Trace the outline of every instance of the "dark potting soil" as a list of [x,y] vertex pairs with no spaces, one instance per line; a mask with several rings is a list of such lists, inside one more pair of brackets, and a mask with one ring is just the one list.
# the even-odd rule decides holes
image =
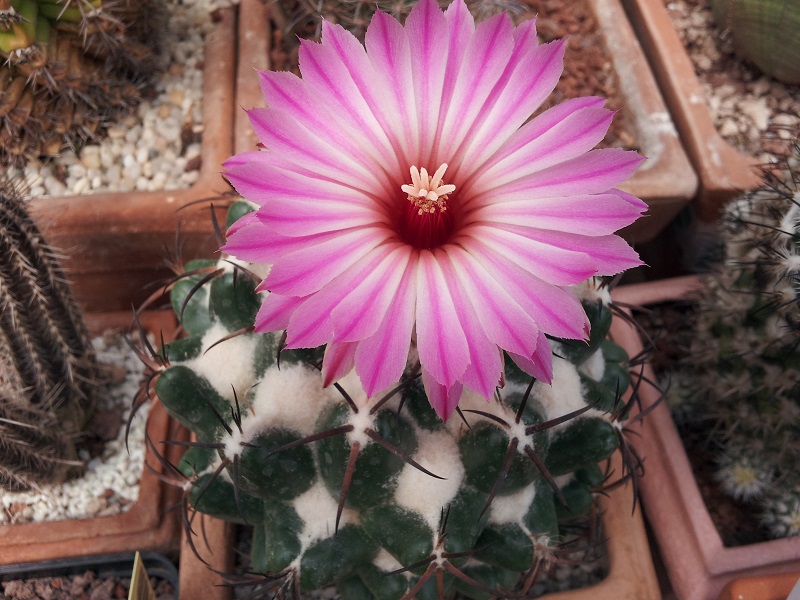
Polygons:
[[[721,486],[714,476],[715,470],[714,460],[715,449],[709,446],[707,433],[700,425],[675,421],[700,491],[712,520],[726,548],[767,541],[771,538],[764,527],[760,524],[756,510],[752,505],[735,501],[723,491]],[[669,371],[674,370],[674,366],[683,355],[692,335],[693,305],[689,302],[671,302],[651,306],[636,315],[646,346],[648,338],[653,341],[649,358],[657,379],[664,390],[669,383],[665,380]]]
[[[517,23],[536,17],[538,35],[543,42],[569,37],[565,58],[564,71],[556,88],[540,111],[571,98],[587,96],[599,96],[607,99],[606,107],[617,112],[607,134],[598,147],[621,147],[634,150],[638,149],[638,143],[633,133],[632,118],[629,114],[610,55],[591,9],[585,0],[525,0],[519,3],[521,12],[513,17]],[[274,23],[270,59],[270,68],[276,71],[289,70],[299,75],[298,62],[298,45],[295,40],[295,36],[313,39],[318,33],[319,25],[316,20],[310,18],[296,23],[291,33],[287,33]],[[283,3],[287,15],[296,14],[295,3],[290,0]]]
[[[130,585],[130,578],[99,578],[95,572],[87,571],[79,575],[41,578],[0,582],[0,590],[5,600],[108,600],[127,599]],[[155,593],[156,600],[174,600],[175,594],[172,584],[168,581],[151,578],[151,584]]]

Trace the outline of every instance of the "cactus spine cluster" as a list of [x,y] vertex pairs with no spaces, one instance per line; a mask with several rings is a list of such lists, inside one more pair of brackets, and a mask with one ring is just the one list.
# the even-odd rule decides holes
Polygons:
[[708,429],[711,447],[716,451],[717,476],[723,487],[733,498],[754,504],[773,537],[800,535],[800,148],[795,141],[794,155],[783,164],[771,165],[763,188],[746,194],[729,205],[722,218],[724,260],[708,277],[700,300],[692,340],[681,362],[677,388],[682,401],[680,413],[686,427]]
[[47,245],[33,220],[28,216],[19,186],[5,179],[0,184],[0,323],[0,487],[16,490],[26,489],[38,483],[56,482],[79,470],[75,443],[93,409],[94,361],[91,345],[53,250]]
[[789,84],[800,84],[800,40],[797,35],[800,24],[800,4],[794,0],[711,0],[715,19],[720,27],[730,32],[736,54],[753,64],[769,76]]
[[[553,386],[537,383],[507,362],[504,385],[493,403],[465,393],[456,415],[445,424],[434,414],[422,387],[413,353],[401,383],[382,397],[366,398],[354,374],[329,389],[322,389],[320,349],[281,351],[280,336],[252,333],[252,323],[260,304],[252,265],[236,265],[226,260],[189,262],[171,289],[171,302],[188,336],[164,346],[155,356],[154,390],[169,413],[198,436],[177,467],[190,506],[197,511],[253,527],[252,578],[281,596],[333,585],[345,599],[449,598],[458,591],[466,597],[480,599],[523,592],[527,575],[557,547],[567,524],[588,514],[596,491],[608,483],[599,463],[625,443],[620,422],[628,408],[618,398],[629,386],[628,357],[620,347],[604,338],[611,320],[607,289],[587,284],[582,297],[593,327],[589,344],[557,343]],[[236,202],[229,213],[229,225],[250,206]]]
[[158,13],[156,0],[126,0],[122,3],[105,0],[0,0],[0,165],[22,166],[31,158],[57,155],[64,147],[74,147],[100,134],[106,123],[122,110],[128,110],[140,96],[142,86],[155,71],[158,61]]

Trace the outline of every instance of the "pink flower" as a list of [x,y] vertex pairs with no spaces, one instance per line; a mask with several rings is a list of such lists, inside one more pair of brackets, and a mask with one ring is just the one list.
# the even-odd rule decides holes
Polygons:
[[262,87],[268,107],[249,110],[250,121],[266,150],[241,153],[226,161],[227,178],[242,195],[261,207],[232,226],[225,251],[244,260],[273,265],[260,289],[270,291],[256,319],[257,331],[286,330],[289,348],[327,345],[322,369],[326,386],[354,368],[370,397],[396,382],[404,370],[413,338],[417,347],[425,390],[436,412],[445,420],[456,407],[464,385],[490,399],[501,377],[503,349],[526,371],[549,382],[552,356],[546,336],[585,340],[589,321],[569,287],[595,275],[611,275],[641,263],[633,250],[613,232],[637,219],[647,205],[615,187],[632,174],[642,159],[635,152],[593,148],[604,136],[613,116],[598,98],[572,99],[526,121],[554,89],[563,67],[564,43],[538,44],[533,20],[514,27],[505,14],[476,25],[462,0],[456,0],[442,13],[434,0],[420,0],[403,26],[386,14],[376,13],[367,31],[365,47],[338,25],[323,23],[322,43],[302,42],[300,60],[302,79],[286,72],[262,72]]

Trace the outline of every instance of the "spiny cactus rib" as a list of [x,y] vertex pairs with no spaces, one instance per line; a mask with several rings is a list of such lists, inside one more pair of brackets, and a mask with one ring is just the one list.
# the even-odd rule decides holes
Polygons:
[[35,224],[26,213],[20,186],[4,179],[0,184],[0,337],[0,452],[0,485],[23,489],[41,483],[57,481],[76,471],[75,440],[82,431],[94,407],[95,368],[93,352],[86,331],[52,249],[47,245]]
[[795,139],[792,157],[764,168],[764,186],[733,201],[726,209],[720,224],[725,259],[704,279],[705,287],[699,297],[692,337],[675,377],[672,396],[679,402],[674,413],[686,428],[700,422],[708,425],[707,446],[715,451],[716,478],[724,492],[765,516],[763,522],[771,536],[800,535],[800,525],[786,527],[770,516],[792,504],[790,498],[800,487],[800,146]]
[[163,19],[159,16],[164,7],[155,0],[91,0],[66,0],[59,2],[48,0],[0,0],[0,162],[4,166],[23,166],[30,158],[56,156],[65,148],[75,148],[96,136],[115,116],[128,110],[139,101],[142,89],[157,70],[160,59],[159,33]]

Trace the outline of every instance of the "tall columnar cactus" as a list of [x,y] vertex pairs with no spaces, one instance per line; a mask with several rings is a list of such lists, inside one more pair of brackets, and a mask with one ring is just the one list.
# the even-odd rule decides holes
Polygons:
[[717,451],[718,477],[724,489],[735,498],[757,504],[770,531],[776,537],[800,535],[800,186],[800,148],[795,144],[795,156],[768,172],[767,185],[732,202],[722,218],[725,261],[706,278],[706,286],[701,298],[693,339],[682,363],[679,391],[686,401],[682,412],[688,425],[699,424],[710,431],[712,446]]
[[37,483],[56,482],[79,469],[75,443],[93,409],[94,374],[95,370],[93,352],[82,322],[53,251],[46,243],[36,225],[28,215],[18,186],[7,180],[0,182],[0,376],[0,488],[25,489]]
[[142,86],[155,71],[158,63],[159,6],[156,0],[127,0],[123,2],[96,0],[0,0],[0,154],[0,165],[22,165],[31,157],[57,155],[65,146],[74,146],[94,136],[119,112],[134,105],[140,96]]
[[711,0],[715,19],[721,28],[729,30],[732,36],[734,49],[739,56],[751,62],[767,75],[790,84],[800,83],[800,37],[796,34],[800,28],[800,4],[795,0]]
[[[565,524],[585,516],[592,508],[594,492],[607,482],[600,462],[625,443],[620,422],[627,408],[618,398],[628,388],[627,357],[623,349],[604,338],[612,319],[606,289],[587,284],[582,300],[593,325],[589,343],[554,343],[557,358],[552,386],[536,382],[506,361],[505,383],[492,403],[466,393],[460,404],[460,414],[442,423],[428,403],[413,354],[399,387],[368,399],[354,374],[329,389],[322,388],[320,350],[282,350],[279,336],[250,333],[260,301],[247,267],[223,261],[191,261],[171,291],[171,302],[189,336],[160,349],[154,389],[168,411],[196,434],[199,442],[187,451],[179,466],[192,508],[226,520],[253,525],[252,570],[282,593],[335,585],[343,598],[450,598],[456,590],[473,599],[520,591],[530,570],[559,544]],[[232,207],[229,222],[247,208],[240,202]]]

